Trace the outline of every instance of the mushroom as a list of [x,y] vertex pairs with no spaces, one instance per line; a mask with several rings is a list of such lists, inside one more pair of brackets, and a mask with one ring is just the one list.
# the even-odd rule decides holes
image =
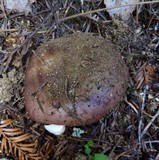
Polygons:
[[126,65],[116,46],[109,41],[94,33],[75,33],[53,40],[51,40],[41,45],[32,56],[25,72],[25,91],[24,95],[25,101],[25,106],[31,118],[37,122],[44,124],[51,124],[71,126],[82,126],[91,124],[97,121],[103,117],[121,101],[126,91],[128,78],[128,70]]
[[44,125],[44,128],[49,132],[55,135],[57,135],[57,136],[62,134],[65,130],[65,125],[58,125],[54,124],[50,124],[48,125]]

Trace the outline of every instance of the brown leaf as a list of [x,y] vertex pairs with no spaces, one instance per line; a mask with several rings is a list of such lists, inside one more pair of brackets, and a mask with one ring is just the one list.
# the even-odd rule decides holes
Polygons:
[[7,148],[7,144],[6,146],[7,141],[5,137],[2,138],[1,147],[1,152],[5,151]]
[[21,147],[21,150],[26,151],[31,153],[35,153],[36,149],[34,148]]
[[7,126],[13,122],[13,120],[11,119],[5,119],[7,120],[2,120],[0,123],[0,128],[3,128]]
[[41,155],[40,157],[39,154],[35,153],[36,154],[29,154],[27,155],[33,159],[37,160],[41,159]]
[[145,82],[150,85],[151,85],[158,80],[157,73],[158,71],[156,66],[151,64],[149,64],[144,67],[144,72]]
[[1,129],[5,132],[5,131],[8,132],[12,132],[21,131],[21,129],[19,128],[5,128]]
[[26,144],[19,144],[18,142],[17,146],[22,147],[34,147],[36,145],[35,141],[34,143]]
[[16,132],[4,132],[5,135],[10,136],[14,136],[19,135],[24,133],[22,131],[18,131]]
[[[0,144],[0,148],[2,153],[14,155],[14,157],[15,157],[20,160],[36,160],[45,159],[45,157],[42,151],[37,152],[37,142],[39,141],[35,140],[34,142],[31,142],[31,139],[32,135],[28,133],[24,133],[21,128],[15,127],[14,129],[14,124],[12,124],[13,120],[11,119],[5,119],[7,120],[2,120],[0,123],[0,134],[2,138],[2,142]],[[44,152],[48,153],[48,152],[50,153],[49,143],[47,141],[44,145]]]
[[24,134],[20,136],[14,137],[10,137],[10,141],[11,140],[14,142],[20,142],[26,140],[32,136],[30,135],[27,133],[28,134]]
[[9,153],[13,153],[13,144],[9,141],[8,140],[9,149]]

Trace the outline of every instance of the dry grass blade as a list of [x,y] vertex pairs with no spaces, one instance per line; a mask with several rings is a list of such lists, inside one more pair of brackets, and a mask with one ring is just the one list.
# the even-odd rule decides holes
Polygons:
[[7,120],[2,120],[0,124],[0,129],[1,141],[0,148],[2,153],[9,154],[14,155],[16,159],[23,160],[29,160],[34,159],[39,160],[37,159],[42,159],[43,156],[42,153],[37,153],[37,141],[31,142],[31,138],[32,136],[28,133],[24,133],[21,128],[13,127],[15,125],[11,123],[14,121],[10,119],[5,119]]

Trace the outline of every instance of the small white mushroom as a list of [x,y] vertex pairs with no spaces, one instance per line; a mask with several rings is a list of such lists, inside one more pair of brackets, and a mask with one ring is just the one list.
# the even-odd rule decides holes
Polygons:
[[61,125],[51,124],[49,125],[44,125],[44,128],[49,132],[55,135],[62,135],[60,134],[64,133],[65,129],[65,125]]

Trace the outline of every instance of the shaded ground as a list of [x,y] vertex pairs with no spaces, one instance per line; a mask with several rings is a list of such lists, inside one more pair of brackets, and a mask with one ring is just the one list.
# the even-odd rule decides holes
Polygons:
[[[32,157],[30,159],[81,160],[91,159],[86,153],[84,145],[92,139],[94,143],[91,149],[91,155],[98,153],[102,153],[114,160],[154,159],[159,160],[159,131],[158,127],[159,123],[159,67],[158,63],[159,53],[159,9],[158,4],[142,5],[140,13],[134,12],[131,18],[126,24],[119,19],[113,20],[109,17],[109,14],[105,11],[94,13],[90,15],[79,16],[69,19],[63,19],[61,18],[80,13],[82,9],[85,11],[95,10],[104,7],[102,1],[86,1],[83,8],[79,1],[54,1],[52,4],[50,0],[32,3],[32,13],[29,14],[12,12],[5,10],[0,10],[0,44],[1,42],[0,55],[0,109],[1,125],[0,123],[1,147],[1,157],[8,157],[8,159],[19,159]],[[30,57],[35,49],[42,43],[47,41],[76,31],[89,32],[95,32],[112,41],[118,46],[129,68],[130,76],[130,80],[125,100],[118,105],[115,110],[111,111],[108,115],[98,122],[89,126],[79,127],[86,132],[79,137],[72,137],[73,128],[68,128],[63,136],[56,137],[45,131],[42,125],[32,122],[25,111],[23,97],[24,86],[23,82],[25,69]]]

